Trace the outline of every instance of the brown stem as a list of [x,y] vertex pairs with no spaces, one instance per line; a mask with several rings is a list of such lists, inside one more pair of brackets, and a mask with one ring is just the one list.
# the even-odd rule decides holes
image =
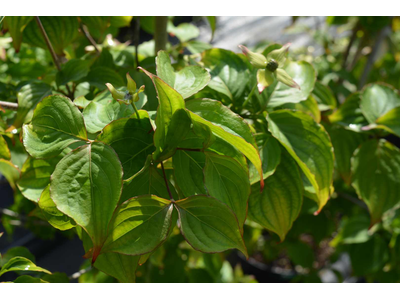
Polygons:
[[99,48],[98,50],[97,44],[90,34],[88,30],[87,29],[86,24],[85,26],[82,22],[80,25],[81,30],[84,34],[87,39],[94,47],[97,53],[100,53]]
[[11,110],[17,110],[18,108],[18,104],[16,103],[8,102],[4,101],[0,101],[0,107]]
[[170,199],[170,200],[174,200],[171,192],[169,186],[165,171],[164,166],[162,161],[161,164],[164,179],[166,186]]
[[48,47],[54,62],[56,66],[59,71],[61,70],[61,67],[56,54],[52,45],[44,28],[38,16],[35,16],[35,19],[42,34],[46,43],[47,47]]
[[168,38],[167,31],[168,16],[156,16],[155,19],[155,31],[154,35],[155,45],[155,50],[156,54],[159,50],[165,50]]

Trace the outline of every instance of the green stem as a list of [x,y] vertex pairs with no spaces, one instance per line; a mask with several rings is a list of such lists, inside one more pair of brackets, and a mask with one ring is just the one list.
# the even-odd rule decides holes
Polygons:
[[165,50],[166,48],[167,43],[168,39],[167,31],[168,17],[166,16],[156,16],[155,19],[155,31],[154,35],[155,45],[155,50],[156,54],[159,50]]
[[135,102],[131,102],[132,106],[134,109],[138,119],[140,119],[140,115],[138,110],[135,104],[133,103]]
[[255,91],[257,87],[257,83],[256,83],[249,94],[247,98],[243,104],[242,107],[245,107],[251,98]]

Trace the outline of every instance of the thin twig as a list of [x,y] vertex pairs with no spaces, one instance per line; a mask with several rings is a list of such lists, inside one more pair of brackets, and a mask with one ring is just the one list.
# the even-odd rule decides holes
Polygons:
[[85,26],[82,22],[80,25],[81,30],[84,34],[87,39],[94,47],[97,53],[100,53],[99,48],[98,50],[97,44],[90,34],[88,30],[87,29],[86,24]]
[[170,199],[170,200],[174,200],[171,192],[169,186],[165,171],[164,166],[162,161],[161,164],[164,179],[166,186]]
[[44,28],[38,16],[35,16],[35,19],[42,34],[46,43],[47,47],[48,47],[54,62],[56,66],[59,71],[61,70],[61,67],[56,54],[52,45]]
[[17,110],[18,108],[18,104],[16,103],[8,102],[4,101],[0,101],[0,107],[7,109],[13,110]]

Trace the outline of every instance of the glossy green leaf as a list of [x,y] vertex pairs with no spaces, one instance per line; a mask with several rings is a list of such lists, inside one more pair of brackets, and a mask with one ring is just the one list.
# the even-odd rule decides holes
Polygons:
[[101,271],[117,279],[122,283],[134,283],[136,279],[136,268],[137,270],[139,260],[141,256],[124,255],[117,253],[107,252],[109,253],[102,253],[97,259],[94,266]]
[[382,116],[378,118],[375,122],[377,124],[376,128],[381,128],[400,137],[400,106],[395,108],[394,108]]
[[45,269],[41,268],[37,266],[31,261],[28,258],[16,256],[11,259],[6,263],[3,265],[0,271],[0,276],[8,272],[13,271],[21,271],[38,272],[42,272],[46,273],[51,274],[51,272]]
[[351,183],[351,159],[355,150],[357,149],[362,142],[366,140],[367,137],[364,135],[341,127],[333,127],[328,131],[331,139],[334,150],[336,167],[339,174],[348,185],[352,184]]
[[282,154],[281,161],[274,173],[266,179],[264,189],[261,193],[259,183],[251,185],[251,194],[249,200],[249,218],[258,223],[267,229],[274,232],[279,236],[282,242],[286,235],[299,215],[303,201],[303,189],[301,175],[295,160],[290,157],[285,149]]
[[3,136],[0,135],[0,159],[10,160],[11,158],[11,154],[9,149],[7,143],[3,137]]
[[247,214],[248,199],[250,194],[250,184],[248,176],[248,168],[244,169],[242,165],[232,158],[205,151],[206,159],[204,173],[205,184],[210,196],[215,198],[229,206],[237,217],[241,230],[242,230]]
[[18,94],[18,106],[17,115],[13,125],[17,128],[21,127],[25,123],[27,123],[31,121],[35,107],[42,99],[52,94],[52,88],[48,84],[41,82],[33,82],[22,87]]
[[141,170],[144,165],[149,154],[150,154],[154,151],[153,138],[153,132],[147,111],[139,110],[140,119],[134,114],[129,118],[125,118],[119,119],[109,124],[96,139],[97,140],[109,145],[115,150],[122,164],[124,172],[124,179],[129,178]]
[[35,158],[46,158],[58,155],[69,145],[75,142],[87,140],[87,134],[82,115],[77,107],[66,97],[58,95],[54,95],[46,98],[40,102],[35,110],[31,123],[23,126],[23,143],[28,153]]
[[333,148],[329,136],[323,127],[315,122],[311,117],[303,113],[282,110],[270,113],[267,117],[270,132],[286,149],[289,153],[296,161],[313,188],[313,193],[316,194],[316,201],[319,207],[318,210],[321,210],[328,200],[332,192],[333,170],[334,161]]
[[69,217],[58,210],[54,202],[50,196],[50,183],[43,191],[40,197],[38,204],[46,220],[54,227],[62,231],[70,229],[76,226],[76,223]]
[[183,235],[189,244],[196,250],[209,253],[220,252],[235,248],[239,250],[247,256],[247,250],[241,235],[239,225],[236,217],[229,207],[214,198],[202,195],[198,195],[174,202],[179,214],[180,228]]
[[318,108],[322,111],[331,110],[335,109],[337,107],[337,103],[335,98],[330,88],[324,85],[318,81],[316,81],[315,84],[314,89],[312,92],[312,94],[318,104]]
[[7,29],[9,33],[12,38],[13,47],[15,48],[16,52],[19,52],[23,38],[23,32],[27,25],[33,18],[32,16],[7,16],[4,20],[4,29]]
[[12,258],[17,256],[26,258],[35,263],[35,259],[34,255],[25,247],[19,246],[17,247],[13,247],[9,249],[6,253],[2,253],[1,255],[2,257],[0,261],[0,267],[6,263]]
[[300,87],[300,89],[290,87],[287,85],[280,82],[276,85],[269,99],[268,107],[275,107],[280,106],[286,103],[297,103],[306,100],[309,96],[313,90],[316,79],[316,73],[312,65],[307,62],[303,61],[297,62],[290,62],[284,69],[287,73]]
[[[78,34],[79,23],[77,17],[57,16],[42,16],[40,20],[55,51],[59,55],[63,56],[64,54],[63,50],[73,41]],[[24,41],[33,46],[40,47],[47,50],[47,46],[42,34],[36,22],[30,22],[26,28],[25,28],[23,37]]]
[[122,189],[122,178],[123,174],[122,167],[117,155],[111,147],[99,142],[94,142],[78,148],[64,157],[57,165],[51,179],[50,196],[60,211],[70,217],[88,233],[94,244],[94,260],[98,254],[107,236],[108,224],[118,203]]
[[20,176],[20,170],[11,162],[7,160],[0,158],[0,172],[7,180],[12,188],[15,189],[16,187],[16,183]]
[[[151,160],[151,156],[149,156],[146,161],[144,167],[136,174],[130,178],[124,181],[123,190],[120,201],[120,203],[125,201],[133,197],[143,195],[154,195],[158,196],[162,198],[169,199],[169,195],[165,183],[164,179],[161,175],[157,169],[153,164]],[[178,199],[178,195],[172,185],[169,183],[170,190],[174,199]]]
[[242,102],[243,98],[242,97],[249,79],[249,74],[247,64],[235,53],[228,50],[213,48],[202,53],[202,61],[205,67],[210,70],[211,78],[209,85],[210,88],[226,95],[232,101]]
[[198,122],[207,125],[215,135],[236,148],[251,161],[258,171],[260,178],[263,178],[262,164],[261,161],[254,138],[248,125],[243,120],[243,119],[236,115],[218,101],[206,99],[201,99],[197,100],[192,100],[187,102],[187,107],[191,112],[190,114],[193,122]]
[[313,117],[314,120],[318,123],[320,123],[321,119],[321,113],[318,107],[319,106],[313,95],[310,95],[307,99],[298,103],[287,103],[279,107],[278,109],[289,109],[303,112]]
[[78,81],[82,79],[88,75],[90,66],[90,62],[88,61],[83,60],[79,59],[70,59],[66,64],[62,66],[61,71],[57,72],[56,79],[57,85],[64,85],[70,82],[74,81]]
[[[259,145],[259,150],[262,163],[263,176],[264,180],[266,179],[274,173],[277,167],[281,160],[281,148],[279,142],[273,137],[269,134],[264,134],[256,140]],[[250,163],[249,168],[250,183],[253,184],[260,181],[260,178],[257,170],[252,163],[251,165]]]
[[103,252],[116,252],[121,254],[134,255],[141,255],[152,251],[160,245],[167,237],[171,226],[172,220],[173,206],[171,201],[151,195],[143,195],[145,196],[134,197],[120,205],[116,211],[113,218],[110,223],[108,237],[103,247]]
[[204,179],[203,170],[205,163],[205,157],[204,153],[200,152],[178,150],[172,158],[173,165],[175,178],[177,184],[185,197],[200,194],[207,194],[204,183]]
[[375,123],[376,120],[394,108],[400,106],[400,97],[397,91],[393,88],[387,85],[381,84],[372,84],[364,88],[362,92],[361,97],[360,107],[365,117],[370,124]]
[[400,173],[400,150],[385,140],[369,140],[361,145],[354,154],[351,167],[353,175],[352,180],[352,184],[360,198],[367,204],[371,218],[371,226],[381,220],[383,213],[397,206],[400,201],[400,187],[399,183]]
[[157,74],[162,80],[181,94],[184,99],[188,98],[202,89],[207,85],[211,78],[209,73],[204,69],[199,66],[191,66],[185,67],[177,72],[175,72],[173,68],[168,54],[164,51],[159,51],[157,55],[156,61],[157,69]]
[[339,124],[343,126],[347,127],[351,130],[359,132],[363,126],[367,125],[368,123],[363,114],[361,110],[360,105],[361,97],[359,92],[350,95],[340,107],[331,115],[329,117],[330,122]]

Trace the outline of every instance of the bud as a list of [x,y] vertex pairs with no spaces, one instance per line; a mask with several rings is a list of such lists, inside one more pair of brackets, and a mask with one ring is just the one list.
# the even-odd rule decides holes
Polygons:
[[256,53],[251,51],[246,47],[242,45],[240,45],[238,46],[247,57],[249,61],[255,68],[262,69],[266,67],[267,65],[267,60],[265,56],[259,53]]
[[137,87],[135,82],[131,77],[129,73],[126,74],[127,82],[127,88],[130,94],[133,95],[135,92],[136,94],[136,89]]
[[261,69],[257,71],[257,85],[260,95],[264,89],[273,83],[275,79],[273,73],[266,69]]
[[145,87],[143,84],[139,89],[138,92],[133,95],[133,100],[131,101],[136,102],[138,102],[140,98],[139,99],[139,94],[144,91]]
[[125,93],[117,90],[114,88],[112,84],[108,83],[106,83],[106,85],[108,89],[112,95],[112,97],[116,100],[124,100],[125,98]]
[[288,49],[291,44],[292,43],[287,43],[279,49],[274,50],[270,52],[267,56],[268,61],[269,60],[272,59],[276,61],[281,69],[284,65],[286,60],[286,55],[288,51]]
[[299,85],[287,74],[285,70],[278,68],[275,73],[278,81],[279,81],[289,86],[289,87],[296,88],[300,90],[301,89]]

